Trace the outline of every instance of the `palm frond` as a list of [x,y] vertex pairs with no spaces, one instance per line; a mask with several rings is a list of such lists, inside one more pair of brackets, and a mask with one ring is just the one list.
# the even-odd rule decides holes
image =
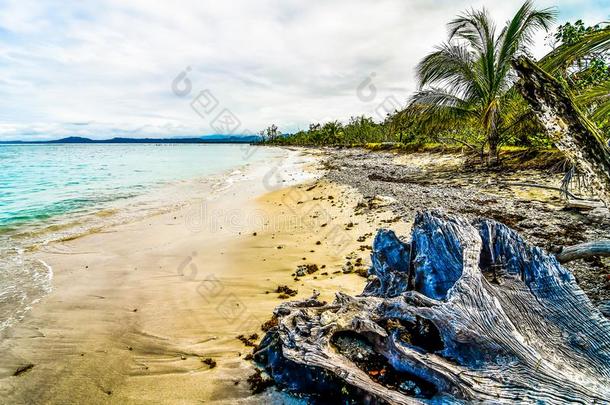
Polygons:
[[430,88],[425,90],[421,90],[417,92],[411,97],[410,102],[411,105],[417,105],[431,108],[436,107],[444,108],[447,107],[466,110],[469,110],[468,101],[461,98],[445,90],[438,88]]
[[576,61],[592,53],[597,53],[610,51],[610,26],[586,35],[581,40],[569,45],[565,44],[560,46],[542,58],[538,64],[542,69],[551,74],[566,68]]
[[448,24],[449,32],[449,39],[451,40],[455,38],[465,40],[475,49],[480,52],[484,52],[489,43],[489,38],[494,38],[496,27],[487,10],[484,8],[480,10],[471,10],[458,16]]
[[610,81],[606,81],[599,85],[592,87],[580,92],[575,98],[578,103],[582,105],[587,105],[610,97]]
[[411,97],[409,105],[405,111],[405,116],[423,133],[430,133],[459,128],[461,123],[470,120],[477,115],[476,109],[465,100],[458,97],[441,89],[434,88],[417,92]]
[[599,105],[595,108],[591,114],[591,119],[595,121],[601,121],[610,117],[610,99],[607,99],[605,102]]
[[599,85],[585,90],[576,95],[575,100],[579,105],[584,107],[588,111],[590,118],[596,121],[601,121],[610,117],[610,81],[607,81]]
[[416,72],[420,88],[433,83],[446,86],[453,92],[468,95],[473,95],[481,92],[481,86],[473,68],[474,63],[474,59],[472,54],[466,46],[458,44],[445,43],[437,47],[437,50],[424,58],[417,66]]
[[534,32],[540,30],[548,31],[555,20],[557,12],[552,8],[548,8],[540,10],[535,10],[531,0],[527,0],[508,23],[501,33],[498,41],[500,45],[498,56],[498,67],[506,72],[510,67],[510,62],[523,47],[532,43]]

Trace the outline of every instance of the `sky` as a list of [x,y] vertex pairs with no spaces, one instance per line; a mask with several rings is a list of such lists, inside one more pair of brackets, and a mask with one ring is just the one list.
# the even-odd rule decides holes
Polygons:
[[[142,137],[180,137],[221,133],[252,134],[275,122],[284,134],[307,128],[309,123],[333,120],[346,121],[350,116],[364,114],[379,120],[388,110],[405,105],[411,92],[416,89],[414,70],[417,62],[447,37],[446,23],[461,11],[486,6],[500,26],[523,4],[521,0],[468,1],[464,0],[184,0],[177,1],[123,0],[59,1],[0,0],[0,140],[38,140],[77,136],[101,139],[117,136]],[[589,24],[610,20],[610,0],[538,0],[537,8],[556,6],[559,13],[558,23],[582,19]],[[533,49],[537,57],[550,50],[541,32]]]

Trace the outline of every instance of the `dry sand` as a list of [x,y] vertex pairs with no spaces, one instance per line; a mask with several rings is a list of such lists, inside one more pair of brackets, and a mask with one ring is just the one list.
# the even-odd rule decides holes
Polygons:
[[[354,207],[362,197],[352,189],[322,180],[313,180],[285,187],[286,172],[295,173],[295,165],[270,171],[270,166],[252,169],[245,180],[236,183],[205,205],[191,204],[179,210],[106,229],[100,232],[48,246],[36,255],[55,269],[54,290],[31,310],[24,320],[10,330],[0,344],[0,402],[5,403],[255,403],[282,402],[282,395],[272,390],[256,396],[251,395],[246,379],[253,371],[253,365],[243,358],[252,350],[236,338],[239,334],[263,336],[259,326],[270,317],[273,309],[281,300],[275,290],[281,284],[299,290],[296,298],[307,297],[317,288],[327,300],[338,290],[357,295],[366,281],[359,275],[341,273],[347,255],[363,258],[364,267],[368,266],[370,252],[362,246],[371,245],[374,231],[394,218],[385,208],[355,212]],[[299,264],[316,264],[325,267],[296,281],[292,275]],[[408,235],[407,224],[393,222],[391,227]],[[35,366],[15,377],[14,372],[29,363]],[[202,361],[209,358],[217,362],[213,369]],[[300,165],[296,170],[311,170]]]

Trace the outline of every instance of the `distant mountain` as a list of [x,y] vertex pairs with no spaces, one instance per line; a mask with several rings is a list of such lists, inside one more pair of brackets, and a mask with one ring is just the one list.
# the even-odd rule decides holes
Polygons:
[[40,141],[40,143],[91,143],[96,142],[88,138],[80,137],[69,137],[57,140],[45,141]]
[[56,140],[44,141],[0,141],[0,144],[105,144],[128,143],[157,143],[180,144],[193,144],[216,143],[256,143],[262,139],[256,135],[241,136],[229,135],[208,135],[208,136],[185,138],[129,138],[117,137],[105,140],[96,140],[83,137],[68,137]]

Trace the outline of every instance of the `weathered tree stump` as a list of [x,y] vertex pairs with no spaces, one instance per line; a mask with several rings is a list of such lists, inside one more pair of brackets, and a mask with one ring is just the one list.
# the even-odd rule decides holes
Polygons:
[[338,403],[457,403],[466,401],[534,403],[608,403],[610,399],[610,323],[592,304],[576,283],[571,273],[560,265],[555,257],[525,243],[516,232],[501,224],[484,218],[473,222],[434,211],[417,214],[410,243],[401,242],[392,231],[380,230],[374,242],[369,281],[361,295],[354,297],[339,293],[331,304],[318,301],[317,295],[305,301],[283,303],[274,310],[279,324],[267,332],[254,357],[281,388],[308,396],[310,402]]

